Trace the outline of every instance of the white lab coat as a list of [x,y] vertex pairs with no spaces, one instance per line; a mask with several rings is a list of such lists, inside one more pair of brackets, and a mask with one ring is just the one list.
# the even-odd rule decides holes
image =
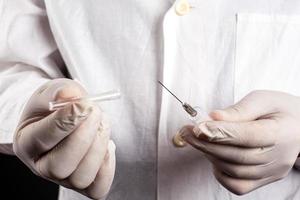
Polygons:
[[[300,0],[188,0],[192,7],[191,11],[183,16],[177,16],[174,7],[179,1],[165,0],[154,1],[150,0],[88,0],[0,0],[0,140],[2,148],[11,143],[14,130],[23,107],[33,91],[48,80],[68,76],[80,81],[91,94],[119,87],[123,96],[121,100],[100,104],[104,111],[109,115],[112,122],[112,137],[117,147],[117,171],[108,199],[151,200],[155,199],[166,200],[230,200],[300,199],[300,172],[293,170],[283,180],[270,184],[242,197],[238,197],[224,189],[213,177],[210,164],[200,152],[189,147],[181,149],[174,148],[171,139],[174,133],[190,121],[176,100],[162,90],[155,81],[161,80],[182,99],[208,112],[213,109],[226,107],[236,102],[252,90],[263,89],[283,91],[300,96]],[[61,187],[59,199],[64,200],[82,200],[87,198],[67,189]]]

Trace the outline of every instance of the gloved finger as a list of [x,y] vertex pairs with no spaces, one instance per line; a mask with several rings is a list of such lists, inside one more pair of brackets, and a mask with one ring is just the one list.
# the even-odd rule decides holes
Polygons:
[[[28,125],[23,128],[19,129],[15,136],[14,149],[17,155],[22,154],[25,156],[29,156],[35,159],[42,154],[50,150],[62,140],[74,131],[83,121],[87,119],[92,108],[91,104],[84,102],[80,102],[69,105],[64,108],[59,110],[40,120],[32,123]],[[17,149],[21,147],[23,149]]]
[[281,105],[285,102],[280,98],[274,98],[273,94],[271,96],[269,91],[256,91],[252,92],[246,96],[244,98],[234,105],[222,110],[217,110],[210,113],[211,118],[215,120],[226,121],[250,121],[258,119],[262,117],[271,113],[276,113],[278,112],[277,108],[282,106]]
[[217,169],[214,169],[214,174],[216,178],[225,188],[234,193],[238,195],[243,195],[252,191],[256,189],[269,183],[274,181],[273,178],[268,177],[266,178],[254,180],[244,179],[240,179],[231,177],[226,174],[222,172]]
[[97,106],[93,106],[90,114],[86,120],[71,134],[57,145],[53,149],[43,156],[36,162],[36,166],[42,176],[49,177],[52,179],[56,179],[60,180],[64,179],[68,177],[73,173],[84,156],[92,144],[96,135],[99,123],[101,120],[101,112]]
[[233,163],[247,165],[252,165],[267,164],[273,162],[274,157],[269,155],[274,149],[274,147],[254,148],[245,148],[234,146],[218,144],[208,142],[195,137],[190,130],[185,129],[185,132],[182,133],[182,138],[188,143],[195,148],[205,153],[215,157],[222,160]]
[[98,131],[92,145],[85,156],[84,157],[80,162],[78,166],[74,172],[68,177],[66,181],[68,181],[70,185],[75,188],[82,189],[87,188],[94,180],[96,176],[99,169],[103,163],[105,155],[106,155],[108,143],[109,141],[109,131],[110,131],[108,127],[104,127],[103,123],[101,123],[101,126]]
[[270,176],[271,176],[270,171],[270,170],[272,163],[259,165],[245,165],[230,163],[214,157],[209,155],[205,155],[209,160],[215,167],[217,169],[225,173],[231,177],[235,178],[244,179],[254,180],[259,179],[266,178]]
[[277,120],[272,119],[263,119],[259,120],[245,122],[236,122],[214,121],[210,121],[201,123],[197,126],[193,130],[196,136],[203,134],[208,141],[215,143],[232,145],[246,147],[261,147],[272,146],[276,144],[278,136],[277,134],[279,129]]
[[110,139],[108,146],[108,152],[106,155],[105,161],[104,163],[99,170],[96,177],[94,181],[89,187],[84,190],[84,193],[89,197],[93,199],[100,199],[105,198],[113,181],[114,176],[115,172],[116,162],[115,152],[116,148],[115,144]]

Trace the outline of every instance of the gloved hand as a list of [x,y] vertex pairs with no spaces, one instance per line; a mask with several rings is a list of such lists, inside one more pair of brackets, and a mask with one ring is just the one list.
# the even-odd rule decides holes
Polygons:
[[293,166],[300,151],[300,98],[295,96],[279,92],[269,91],[257,91],[251,93],[235,105],[223,110],[213,111],[210,115],[214,121],[203,122],[194,127],[188,125],[182,129],[183,137],[189,144],[205,153],[214,167],[214,174],[216,178],[222,185],[235,194],[242,195],[269,183],[276,181],[285,177]]
[[83,88],[76,82],[66,79],[57,79],[49,82],[37,90],[26,105],[14,137],[13,149],[16,155],[37,175],[63,186],[77,191],[88,197],[95,199],[99,199],[107,194],[111,185],[114,176],[115,166],[115,146],[113,142],[109,140],[110,133],[110,129],[99,108],[91,102],[84,102],[74,103],[54,112],[49,112],[48,105],[50,101],[82,96],[86,94]]

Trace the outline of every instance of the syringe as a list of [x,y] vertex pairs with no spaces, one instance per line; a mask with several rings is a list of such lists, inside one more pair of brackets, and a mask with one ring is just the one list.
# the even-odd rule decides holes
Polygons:
[[[180,102],[183,108],[189,115],[190,120],[192,121],[194,125],[196,125],[201,122],[207,120],[211,119],[210,118],[207,113],[203,111],[200,107],[193,107],[189,104],[180,100],[176,95],[172,92],[160,81],[157,82],[172,95],[176,100]],[[180,132],[179,132],[175,134],[173,138],[173,142],[176,147],[182,147],[186,146],[186,143],[182,137]]]

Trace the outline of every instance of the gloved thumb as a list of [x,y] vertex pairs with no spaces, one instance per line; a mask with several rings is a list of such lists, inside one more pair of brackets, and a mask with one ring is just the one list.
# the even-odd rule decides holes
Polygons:
[[270,99],[268,92],[264,91],[256,91],[250,93],[237,103],[233,105],[221,110],[217,110],[213,111],[210,113],[210,117],[214,120],[219,121],[231,121],[235,122],[242,121],[252,121],[260,118],[263,116],[273,112],[275,109],[274,104],[270,104],[270,101],[275,101]]
[[81,97],[87,94],[87,93],[83,87],[77,82],[69,79],[55,79],[57,80],[52,80],[48,82],[39,88],[31,97],[27,103],[24,110],[22,115],[21,120],[22,121],[26,120],[34,115],[48,115],[50,114],[49,107],[49,102],[53,101],[60,100],[68,99],[76,97]]

